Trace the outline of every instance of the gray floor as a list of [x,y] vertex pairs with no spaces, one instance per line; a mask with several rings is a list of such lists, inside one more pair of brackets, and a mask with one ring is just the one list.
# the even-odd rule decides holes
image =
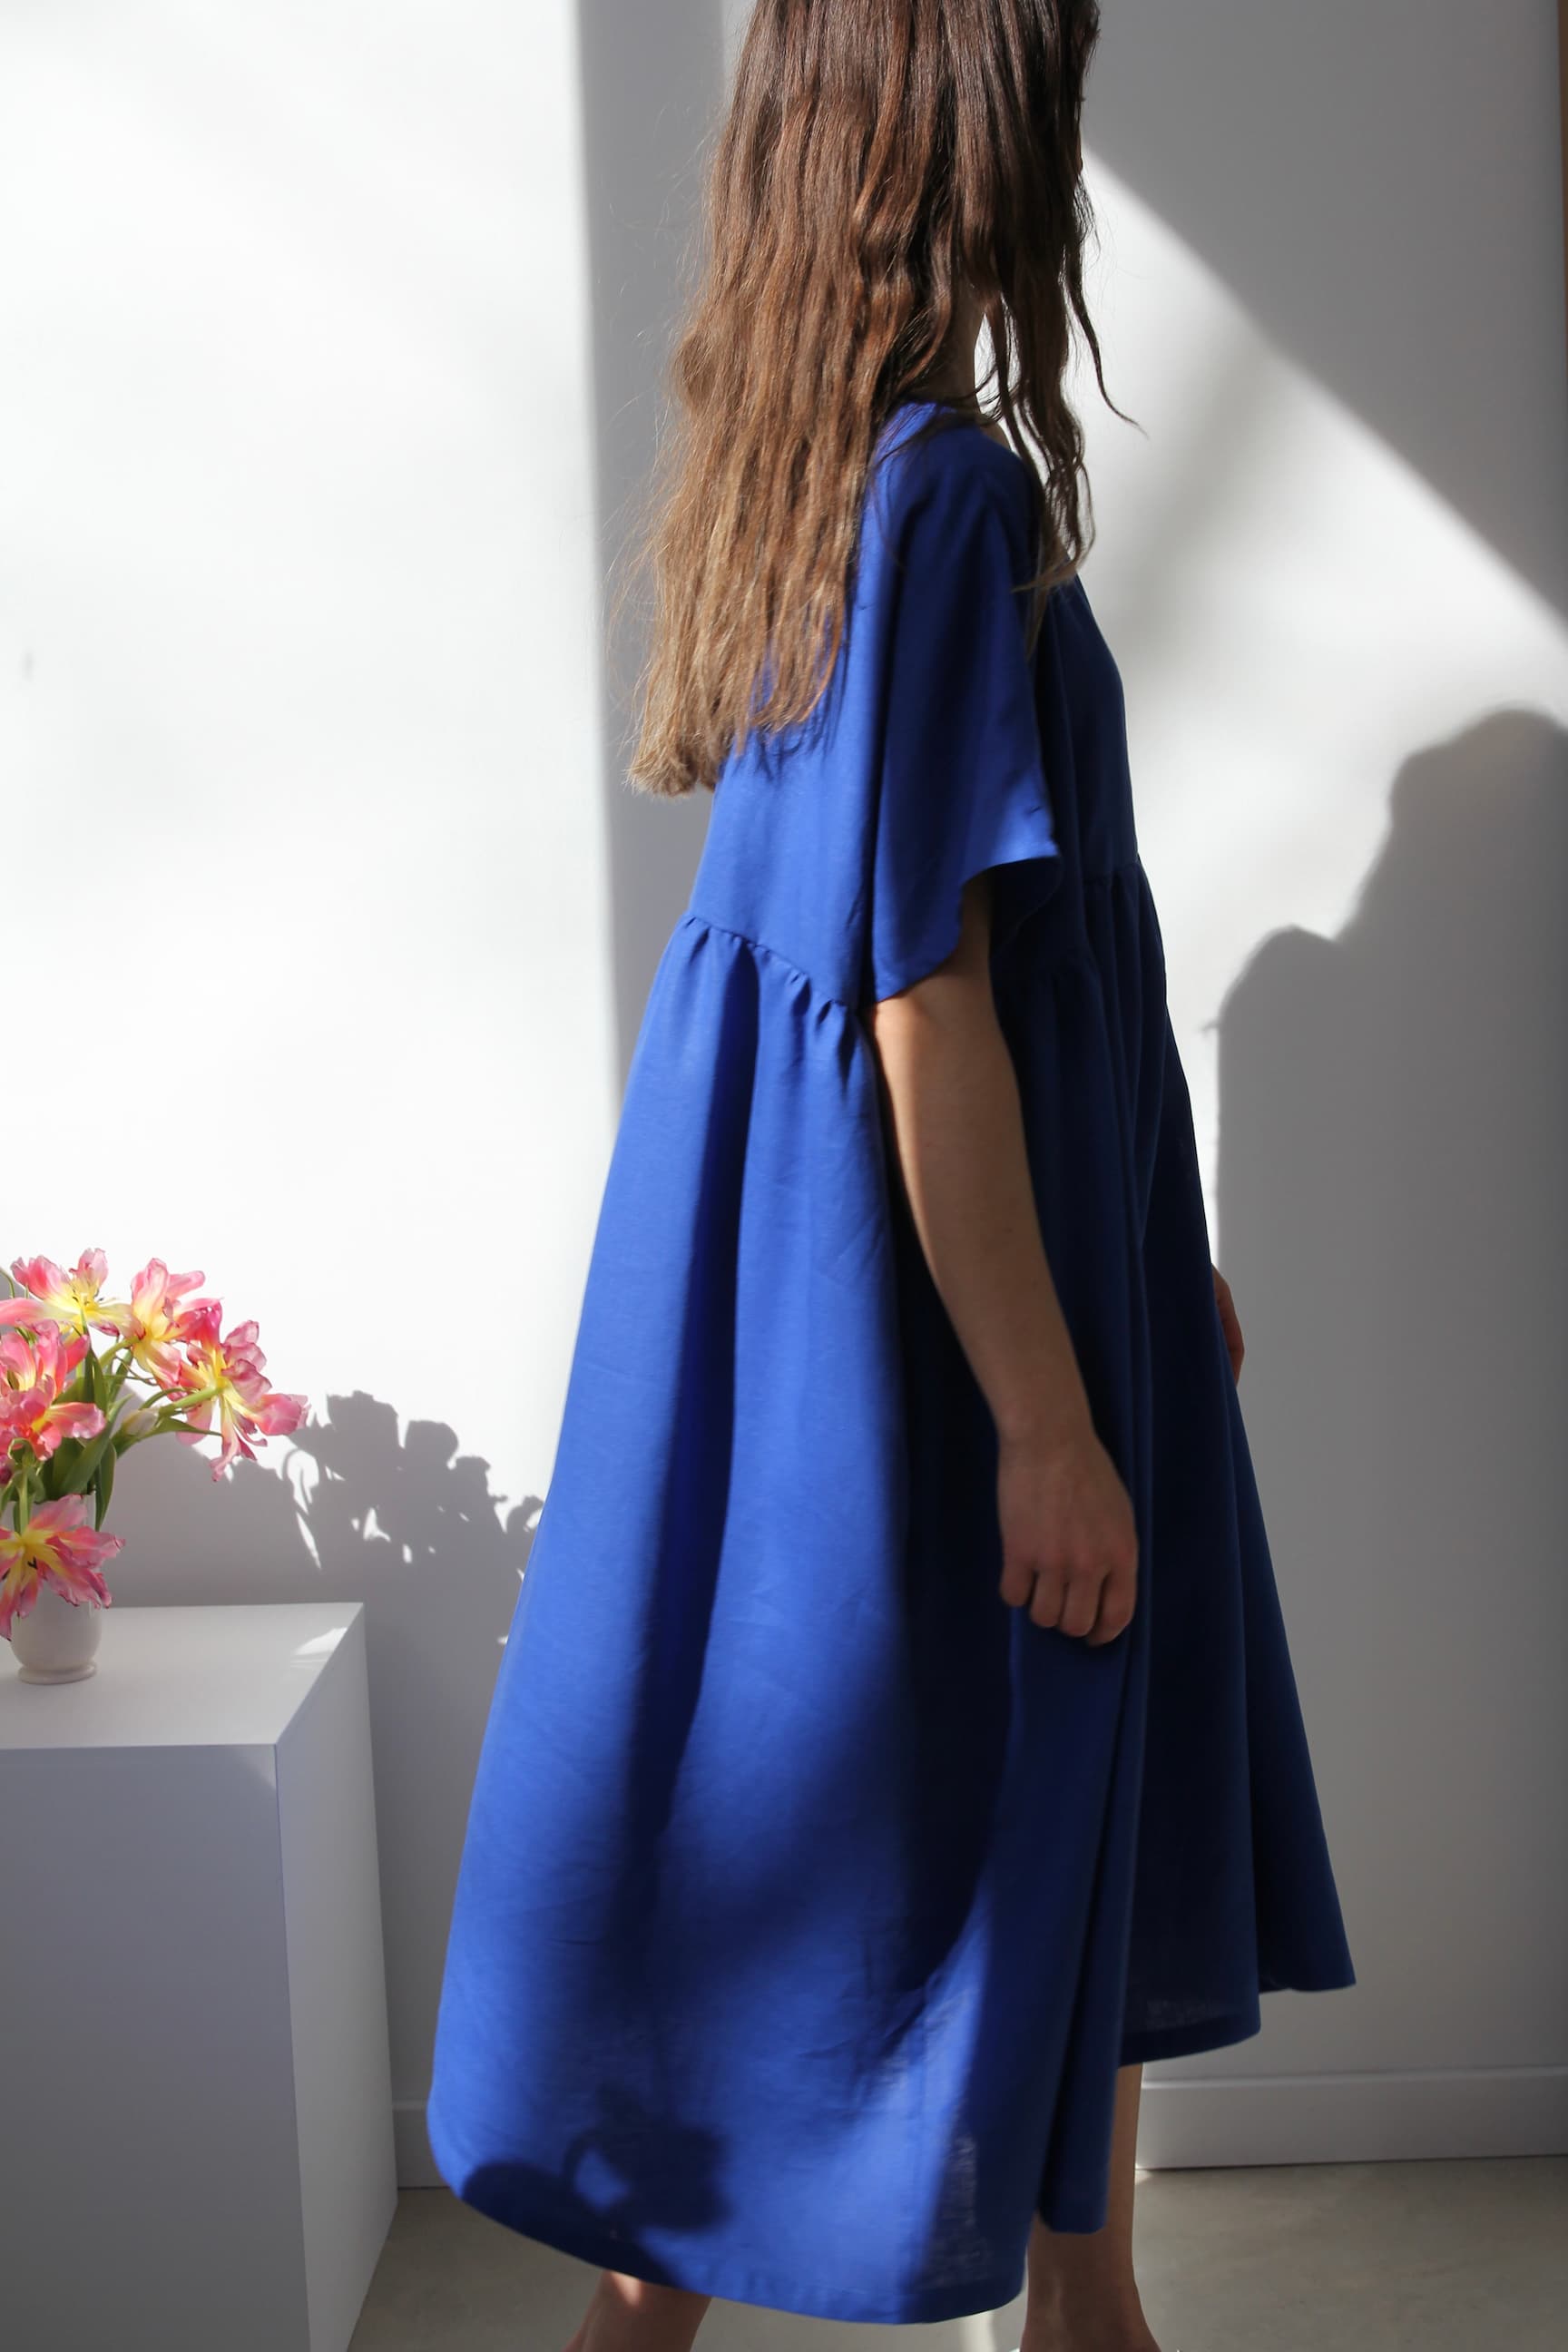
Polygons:
[[[1568,2345],[1568,2159],[1524,2158],[1167,2171],[1140,2175],[1137,2197],[1138,2265],[1145,2308],[1166,2352],[1564,2352]],[[560,2352],[575,2327],[596,2273],[479,2217],[443,2189],[405,2190],[351,2352]],[[930,2327],[845,2326],[716,2301],[699,2336],[699,2352],[865,2352],[897,2342],[925,2352],[1013,2352],[1023,2317],[1023,2299],[1001,2313]]]

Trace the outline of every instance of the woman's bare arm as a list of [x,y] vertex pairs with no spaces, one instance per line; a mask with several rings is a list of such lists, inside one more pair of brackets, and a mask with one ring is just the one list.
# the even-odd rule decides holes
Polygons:
[[994,1012],[989,976],[989,878],[982,874],[964,887],[960,943],[948,961],[910,987],[873,1005],[869,1023],[889,1098],[901,1177],[931,1277],[992,1412],[999,1441],[999,1506],[1004,1542],[1003,1598],[1043,1624],[1101,1643],[1123,1630],[1135,1606],[1137,1546],[1131,1503],[1099,1437],[1044,1249],[1030,1178],[1016,1072]]

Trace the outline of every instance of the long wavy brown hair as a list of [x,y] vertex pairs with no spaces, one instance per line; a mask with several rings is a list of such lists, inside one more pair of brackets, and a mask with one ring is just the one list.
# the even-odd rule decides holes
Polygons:
[[653,573],[652,616],[629,778],[638,789],[670,797],[715,783],[731,749],[808,718],[829,681],[842,642],[863,497],[879,432],[900,400],[932,397],[965,330],[984,320],[994,405],[966,412],[1001,424],[1033,482],[1041,564],[1033,628],[1047,588],[1076,571],[1093,539],[1081,428],[1063,389],[1076,316],[1108,405],[1098,341],[1082,297],[1081,256],[1095,224],[1081,178],[1080,119],[1085,79],[1100,28],[1097,0],[755,0],[703,195],[699,275],[669,363],[674,415],[667,417],[630,571]]

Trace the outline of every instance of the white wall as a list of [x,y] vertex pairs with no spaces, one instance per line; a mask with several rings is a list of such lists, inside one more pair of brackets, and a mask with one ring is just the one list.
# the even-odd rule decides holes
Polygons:
[[[130,1456],[116,1501],[121,1602],[342,1595],[367,1600],[403,2178],[430,2179],[420,2120],[452,1877],[489,1688],[550,1460],[616,1097],[653,962],[690,878],[705,811],[637,801],[621,784],[634,643],[600,650],[599,585],[647,460],[659,362],[733,5],[598,0],[202,12],[140,5],[0,26],[0,848],[30,916],[9,935],[28,1011],[10,1050],[4,1256],[103,1244],[121,1278],[152,1252],[201,1267],[318,1422],[223,1487],[176,1446]],[[1123,427],[1080,381],[1100,535],[1085,577],[1126,677],[1143,852],[1160,902],[1216,1234],[1249,1341],[1243,1390],[1361,1984],[1329,2000],[1271,1995],[1257,2042],[1149,2071],[1142,2150],[1149,2161],[1548,2145],[1562,2117],[1563,1173],[1562,871],[1568,688],[1568,472],[1551,1],[1383,0],[1281,14],[1234,0],[1128,0],[1108,16],[1085,141],[1106,247],[1091,291]]]
[[1125,0],[1107,16],[1085,130],[1102,240],[1090,287],[1110,394],[1145,436],[1107,412],[1088,372],[1078,380],[1100,532],[1085,580],[1126,679],[1142,848],[1163,915],[1176,1028],[1194,1097],[1215,1243],[1249,1344],[1242,1390],[1359,1984],[1331,1996],[1269,1995],[1253,2042],[1147,2070],[1139,2153],[1148,2164],[1540,2149],[1568,2145],[1564,1496],[1568,942],[1568,421],[1553,0],[1478,12],[1464,0],[1339,0],[1314,10],[1259,10],[1246,0]]
[[575,12],[566,0],[419,6],[348,0],[201,11],[145,0],[110,11],[12,12],[0,28],[0,839],[11,897],[8,1069],[3,1256],[104,1245],[121,1284],[151,1254],[205,1272],[234,1319],[254,1313],[278,1384],[309,1393],[320,1425],[226,1488],[172,1442],[127,1456],[110,1524],[128,1539],[110,1575],[120,1603],[348,1595],[367,1601],[396,2094],[418,2126],[456,1853],[486,1706],[552,1452],[617,1095],[603,751],[589,293]]

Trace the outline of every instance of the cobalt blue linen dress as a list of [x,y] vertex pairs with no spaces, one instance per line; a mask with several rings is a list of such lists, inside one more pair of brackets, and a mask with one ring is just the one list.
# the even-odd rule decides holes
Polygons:
[[[556,1463],[505,1647],[480,1755],[448,1936],[426,2127],[442,2178],[478,2210],[591,2264],[839,2321],[931,2322],[998,2307],[1022,2290],[1032,2212],[1068,2231],[1102,2226],[1117,2066],[1233,2044],[1258,2031],[1261,1991],[1354,1982],[1242,1420],[1217,1312],[1187,1092],[1166,1010],[1161,937],[1134,832],[1121,679],[1079,580],[1052,592],[1032,658],[1019,585],[1037,569],[1027,469],[957,411],[906,402],[884,425],[868,489],[843,650],[813,719],[732,755],[720,778],[694,890],[659,961],[630,1070],[587,1279]],[[965,878],[994,870],[993,989],[1018,1076],[1041,1229],[1099,1430],[1131,1492],[1141,1540],[1138,1608],[1116,1641],[1092,1649],[1001,1601],[994,1427],[924,1264],[903,1193],[867,1013],[952,951]]]

